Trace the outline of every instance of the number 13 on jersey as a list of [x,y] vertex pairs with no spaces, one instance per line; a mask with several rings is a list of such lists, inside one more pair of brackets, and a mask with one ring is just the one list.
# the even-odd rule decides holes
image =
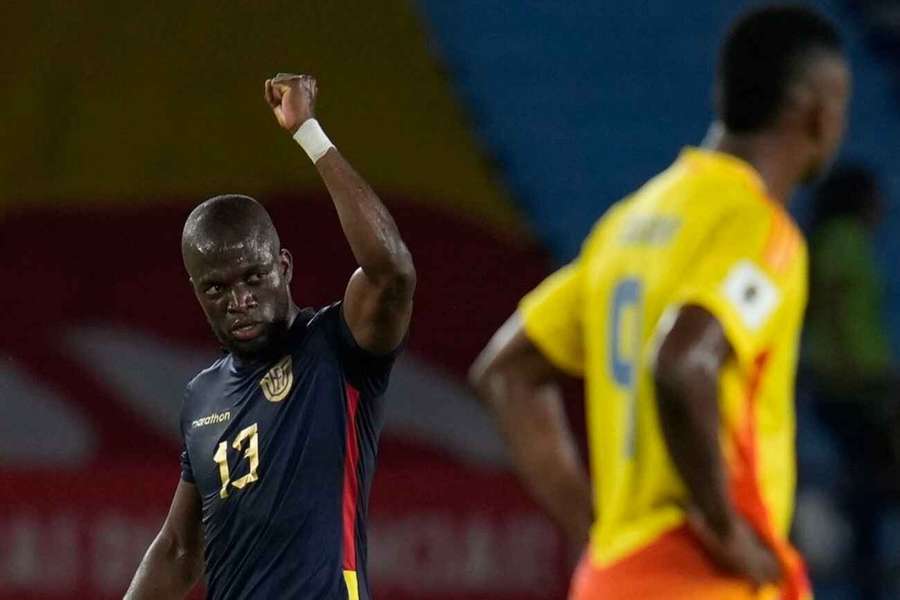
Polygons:
[[227,459],[229,443],[223,440],[218,446],[213,458],[219,468],[219,473],[222,484],[219,495],[223,500],[229,496],[229,485],[241,490],[247,485],[258,480],[259,454],[258,428],[256,422],[250,426],[240,431],[232,444],[234,450],[240,452],[246,440],[248,441],[247,448],[243,453],[243,458],[249,462],[249,472],[235,480],[231,480],[230,472]]
[[643,287],[640,279],[629,277],[621,279],[614,288],[610,305],[608,347],[609,367],[614,381],[622,389],[625,399],[624,414],[625,440],[623,448],[624,454],[629,457],[634,456],[636,425],[636,392],[637,376],[636,371],[641,352],[642,326],[641,322]]

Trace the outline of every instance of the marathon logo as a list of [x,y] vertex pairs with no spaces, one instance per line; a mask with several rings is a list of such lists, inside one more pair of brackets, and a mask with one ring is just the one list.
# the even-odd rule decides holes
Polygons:
[[199,428],[207,425],[223,423],[230,420],[230,411],[226,411],[224,412],[210,415],[193,421],[192,424],[192,428]]

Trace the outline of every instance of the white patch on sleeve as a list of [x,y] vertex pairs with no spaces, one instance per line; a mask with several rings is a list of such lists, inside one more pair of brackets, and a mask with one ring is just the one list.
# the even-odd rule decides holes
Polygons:
[[768,318],[780,302],[781,296],[777,287],[762,270],[749,260],[741,260],[733,266],[725,279],[722,288],[722,292],[725,297],[733,306],[746,327],[751,330],[757,330],[765,324]]

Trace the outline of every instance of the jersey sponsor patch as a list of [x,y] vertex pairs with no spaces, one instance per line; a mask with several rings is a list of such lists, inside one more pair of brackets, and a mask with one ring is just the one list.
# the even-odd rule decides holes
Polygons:
[[217,424],[229,421],[231,417],[231,411],[224,411],[219,413],[215,413],[192,421],[192,428],[196,429],[197,428],[212,424]]
[[292,362],[291,355],[287,355],[273,367],[268,372],[260,381],[260,385],[267,399],[272,402],[278,402],[285,398],[290,391],[293,382],[292,371]]
[[768,276],[750,260],[743,260],[736,263],[729,272],[722,286],[722,291],[725,297],[732,304],[744,325],[751,330],[758,330],[766,321],[780,302],[780,293],[778,289]]

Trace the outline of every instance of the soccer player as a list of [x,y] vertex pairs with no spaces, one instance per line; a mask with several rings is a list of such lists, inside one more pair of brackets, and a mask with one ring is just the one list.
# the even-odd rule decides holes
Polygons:
[[264,208],[252,198],[236,195],[217,196],[199,205],[187,218],[182,237],[183,260],[196,296],[216,336],[228,353],[194,378],[187,386],[181,422],[184,444],[181,475],[168,516],[141,563],[125,598],[132,600],[183,598],[205,569],[210,599],[272,598],[350,600],[371,598],[366,575],[366,508],[383,414],[383,395],[394,359],[406,334],[411,315],[415,275],[411,257],[389,213],[372,190],[329,141],[314,117],[317,83],[310,75],[280,75],[265,84],[266,97],[281,127],[289,131],[309,155],[331,195],[344,232],[360,268],[351,276],[342,301],[318,311],[297,308],[289,290],[295,264]]
[[[717,76],[717,124],[703,149],[686,149],[672,166],[616,205],[597,223],[578,256],[524,298],[517,311],[495,335],[472,368],[473,385],[500,427],[519,473],[534,496],[574,539],[590,541],[573,579],[571,597],[577,600],[670,600],[778,598],[796,600],[810,593],[803,565],[787,540],[795,478],[793,387],[798,337],[806,299],[807,255],[804,240],[785,209],[795,187],[820,172],[829,163],[843,135],[850,76],[835,28],[820,16],[802,7],[761,8],[736,20],[722,45]],[[560,372],[585,378],[591,484],[583,472],[561,408],[557,379]]]

